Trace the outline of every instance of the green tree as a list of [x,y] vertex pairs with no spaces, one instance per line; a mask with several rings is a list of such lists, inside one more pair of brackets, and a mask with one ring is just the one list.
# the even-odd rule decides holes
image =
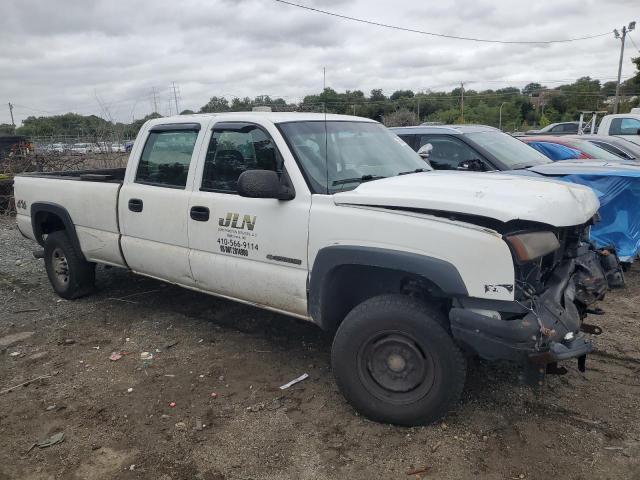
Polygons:
[[212,96],[208,103],[201,107],[199,113],[213,113],[229,111],[229,103],[226,98],[222,97]]
[[527,84],[524,88],[523,86],[522,93],[523,95],[538,96],[540,91],[546,88],[547,87],[545,87],[539,83],[534,82]]
[[4,123],[0,124],[0,135],[13,135],[15,132],[15,127],[11,124],[7,124]]

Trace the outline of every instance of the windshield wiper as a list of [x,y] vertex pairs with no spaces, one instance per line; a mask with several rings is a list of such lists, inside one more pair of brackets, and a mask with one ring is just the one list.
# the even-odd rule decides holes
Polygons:
[[332,182],[332,186],[341,185],[349,183],[356,183],[354,182],[362,183],[373,180],[382,179],[387,177],[383,177],[385,176],[371,175],[367,174],[360,177],[336,180]]
[[411,174],[415,173],[419,173],[428,171],[430,171],[424,168],[419,168],[417,169],[408,171],[400,172],[397,174],[398,176],[403,175]]

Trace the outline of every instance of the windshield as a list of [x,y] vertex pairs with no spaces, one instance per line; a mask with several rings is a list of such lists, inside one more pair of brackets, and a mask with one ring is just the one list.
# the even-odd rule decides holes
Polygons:
[[501,162],[509,169],[516,169],[550,163],[552,161],[534,149],[517,139],[503,132],[492,131],[490,132],[478,132],[465,134],[465,136],[474,141],[477,145],[485,150]]
[[405,173],[411,173],[417,170],[431,170],[430,166],[401,139],[378,123],[368,122],[336,121],[305,121],[282,123],[277,125],[295,156],[313,193],[333,193],[356,188],[360,183]]
[[594,159],[620,161],[620,157],[588,141],[580,139],[573,139],[566,141],[569,145],[578,149],[585,153],[589,156]]

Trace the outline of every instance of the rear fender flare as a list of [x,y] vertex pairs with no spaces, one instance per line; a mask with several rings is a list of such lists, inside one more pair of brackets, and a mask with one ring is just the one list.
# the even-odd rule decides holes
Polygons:
[[44,236],[43,225],[37,218],[44,213],[54,215],[60,219],[69,238],[74,248],[82,260],[87,261],[83,254],[74,224],[68,211],[62,206],[56,203],[44,202],[36,202],[31,205],[31,221],[34,235],[37,242],[44,247]]

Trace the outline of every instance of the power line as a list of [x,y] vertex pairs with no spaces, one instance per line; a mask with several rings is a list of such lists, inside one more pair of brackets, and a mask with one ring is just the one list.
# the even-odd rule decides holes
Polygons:
[[545,44],[566,43],[602,37],[610,34],[610,31],[604,33],[596,34],[573,38],[552,40],[528,41],[510,41],[469,37],[438,33],[403,27],[349,16],[287,1],[285,0],[273,0],[276,2],[287,5],[330,16],[365,24],[407,32],[430,36],[460,40],[488,43],[507,44]]

